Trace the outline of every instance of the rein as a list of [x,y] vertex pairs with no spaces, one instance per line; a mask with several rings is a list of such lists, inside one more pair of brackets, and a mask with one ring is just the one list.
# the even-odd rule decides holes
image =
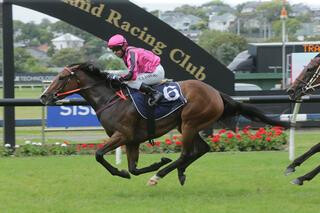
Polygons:
[[126,95],[125,95],[121,89],[120,90],[115,92],[115,95],[110,98],[107,102],[108,103],[103,104],[102,107],[97,110],[96,111],[97,116],[101,116],[99,115],[105,110],[113,105],[120,100],[126,100],[128,99]]
[[[315,72],[309,81],[307,82],[303,88],[304,93],[305,92],[309,90],[311,90],[315,91],[316,88],[320,86],[320,83],[313,85],[314,82],[319,78],[320,74],[320,65],[319,65]],[[304,81],[303,83],[305,83]]]
[[64,92],[58,93],[56,95],[57,97],[65,95],[67,95],[79,92],[80,91],[82,91],[96,86],[102,84],[106,83],[105,82],[104,80],[100,81],[99,81],[94,84],[86,86],[86,87],[79,88]]

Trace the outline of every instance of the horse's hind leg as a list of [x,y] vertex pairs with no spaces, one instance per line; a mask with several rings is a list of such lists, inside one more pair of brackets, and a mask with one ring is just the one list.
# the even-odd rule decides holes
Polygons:
[[202,156],[206,153],[210,151],[210,148],[208,144],[201,138],[199,134],[196,134],[193,140],[194,151],[193,151],[187,159],[185,163],[178,167],[178,177],[181,185],[185,185],[184,184],[186,177],[184,174],[185,171],[188,166],[196,160]]
[[316,153],[320,151],[320,142],[312,147],[306,152],[302,155],[297,158],[286,168],[285,175],[289,175],[291,173],[295,172],[295,167],[299,166],[306,160]]
[[312,171],[308,173],[303,176],[297,178],[292,181],[293,184],[299,185],[303,185],[304,180],[305,181],[309,181],[313,179],[319,172],[320,174],[320,166],[319,166],[313,170]]
[[194,145],[193,140],[196,134],[198,134],[195,130],[187,125],[182,125],[182,129],[181,127],[182,133],[182,152],[180,157],[175,161],[159,171],[158,171],[156,175],[149,179],[148,184],[149,185],[156,185],[160,179],[164,177],[169,173],[175,169],[176,169],[187,163],[189,157],[192,156],[192,152],[194,151]]
[[138,169],[137,167],[139,156],[139,144],[131,144],[126,146],[126,150],[128,163],[129,172],[134,175],[138,175],[149,172],[156,171],[161,167],[166,164],[172,161],[171,159],[167,158],[161,158],[161,161],[156,163],[153,163],[152,165],[142,168]]

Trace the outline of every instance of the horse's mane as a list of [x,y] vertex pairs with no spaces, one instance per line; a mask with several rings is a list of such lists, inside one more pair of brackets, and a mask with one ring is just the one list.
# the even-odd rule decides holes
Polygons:
[[307,66],[307,71],[311,71],[313,72],[317,69],[320,64],[320,57],[316,57],[314,58],[313,58]]
[[99,77],[103,76],[108,75],[108,73],[102,72],[99,67],[94,64],[95,63],[89,62],[85,62],[81,63],[75,63],[67,66],[69,67],[78,66],[78,69],[82,70],[91,75],[94,75]]

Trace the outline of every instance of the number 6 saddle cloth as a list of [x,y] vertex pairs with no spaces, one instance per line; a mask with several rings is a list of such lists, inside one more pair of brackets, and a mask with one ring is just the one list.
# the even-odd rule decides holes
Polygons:
[[[164,96],[157,104],[155,107],[152,115],[155,120],[159,120],[169,115],[187,103],[186,99],[183,95],[179,84],[175,82],[168,82],[158,85],[154,85],[153,88],[161,92]],[[133,101],[135,107],[141,116],[147,120],[150,116],[150,109],[151,107],[147,104],[148,96],[138,91],[138,90],[127,87],[128,92],[130,96]]]

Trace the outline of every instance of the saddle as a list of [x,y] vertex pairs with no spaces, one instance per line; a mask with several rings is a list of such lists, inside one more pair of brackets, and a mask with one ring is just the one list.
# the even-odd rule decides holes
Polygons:
[[150,110],[154,110],[154,116],[155,120],[159,120],[166,117],[184,105],[187,101],[183,95],[179,84],[175,82],[171,82],[167,81],[167,82],[157,85],[151,86],[155,89],[162,93],[164,96],[158,103],[155,107],[151,107],[147,104],[149,96],[142,93],[138,90],[130,88],[131,87],[126,87],[128,93],[133,102],[135,107],[139,113],[144,119],[148,119]]
[[166,82],[153,86],[153,89],[157,90],[165,96],[154,106],[148,105],[150,96],[142,93],[138,90],[127,87],[127,91],[132,100],[135,107],[138,112],[143,118],[147,120],[147,128],[149,140],[149,144],[153,144],[153,138],[155,138],[155,121],[164,118],[168,116],[183,106],[187,101],[183,95],[179,84],[175,82],[166,81]]

